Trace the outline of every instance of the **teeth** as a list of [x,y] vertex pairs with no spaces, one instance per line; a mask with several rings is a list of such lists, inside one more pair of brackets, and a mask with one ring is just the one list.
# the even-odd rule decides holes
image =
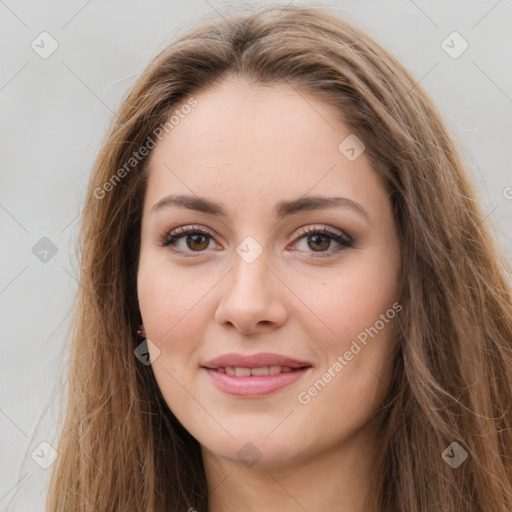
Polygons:
[[262,367],[260,368],[252,368],[251,371],[251,375],[260,375],[266,376],[264,375],[269,375],[269,367]]
[[281,373],[281,367],[279,366],[270,366],[269,371],[271,375],[275,375]]
[[251,375],[251,369],[247,368],[242,368],[236,367],[235,370],[235,375],[239,377],[246,377]]
[[286,366],[266,366],[264,367],[253,368],[235,367],[226,367],[224,368],[220,367],[216,369],[219,372],[232,376],[244,377],[251,376],[257,376],[276,375],[282,373],[288,373],[294,371],[294,369],[290,367]]

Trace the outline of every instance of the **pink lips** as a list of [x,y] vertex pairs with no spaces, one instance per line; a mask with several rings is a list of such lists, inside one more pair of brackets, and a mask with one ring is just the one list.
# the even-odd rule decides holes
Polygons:
[[[218,388],[229,394],[241,396],[255,396],[268,394],[278,390],[300,379],[312,366],[308,361],[302,361],[272,353],[262,353],[250,355],[231,353],[213,359],[201,365]],[[248,374],[249,368],[253,372],[259,375]]]

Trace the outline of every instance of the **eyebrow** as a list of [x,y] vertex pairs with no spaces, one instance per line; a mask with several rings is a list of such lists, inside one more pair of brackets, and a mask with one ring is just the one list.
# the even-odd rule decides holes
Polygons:
[[[359,203],[348,198],[340,197],[310,196],[305,196],[298,199],[287,201],[281,201],[276,204],[273,211],[278,220],[288,216],[304,212],[339,207],[348,207],[359,213],[370,223],[371,223],[369,214]],[[195,195],[168,195],[157,202],[151,209],[152,213],[156,212],[167,207],[177,206],[192,210],[225,218],[228,216],[227,212],[220,204],[206,198]]]

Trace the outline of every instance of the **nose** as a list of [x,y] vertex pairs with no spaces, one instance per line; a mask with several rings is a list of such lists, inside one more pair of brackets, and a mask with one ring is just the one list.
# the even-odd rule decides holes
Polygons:
[[284,324],[288,316],[288,310],[285,303],[284,286],[269,266],[263,253],[253,263],[248,263],[235,254],[233,267],[224,281],[224,287],[222,291],[222,298],[216,311],[215,318],[217,323],[222,326],[235,328],[243,334],[256,334],[274,330]]

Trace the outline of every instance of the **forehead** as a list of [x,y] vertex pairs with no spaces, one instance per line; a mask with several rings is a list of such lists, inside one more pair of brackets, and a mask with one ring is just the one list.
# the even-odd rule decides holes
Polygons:
[[193,148],[195,152],[188,157],[221,156],[227,153],[231,156],[246,160],[248,156],[257,155],[259,149],[266,149],[271,146],[275,158],[293,159],[299,148],[292,145],[299,140],[303,145],[300,149],[320,151],[319,142],[323,138],[325,148],[332,144],[332,137],[345,128],[340,121],[339,113],[333,108],[310,94],[285,84],[265,85],[255,85],[241,79],[231,78],[208,90],[193,95],[197,102],[197,106],[181,119],[179,123],[166,138],[175,151],[179,145],[185,152]]
[[153,200],[169,192],[196,194],[206,196],[213,194],[241,202],[273,199],[274,203],[285,196],[296,197],[312,192],[358,196],[365,192],[373,201],[382,192],[380,184],[364,153],[351,162],[339,149],[340,143],[353,135],[341,119],[341,113],[315,96],[285,84],[267,86],[255,85],[239,79],[229,79],[214,88],[193,95],[198,105],[179,117],[179,121],[161,140],[153,151],[149,167],[148,197]]

